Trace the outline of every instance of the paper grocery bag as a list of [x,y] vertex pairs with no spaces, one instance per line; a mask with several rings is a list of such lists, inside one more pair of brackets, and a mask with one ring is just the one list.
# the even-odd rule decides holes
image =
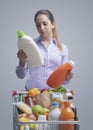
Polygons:
[[38,104],[46,108],[50,108],[51,104],[51,94],[49,93],[41,93],[37,95],[36,95],[34,99],[35,104]]

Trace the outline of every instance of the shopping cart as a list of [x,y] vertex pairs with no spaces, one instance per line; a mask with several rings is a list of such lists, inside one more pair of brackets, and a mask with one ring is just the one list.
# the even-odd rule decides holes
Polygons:
[[[42,125],[42,130],[50,130],[50,129],[49,129],[51,125],[51,129],[52,130],[54,130],[55,126],[57,125],[61,126],[59,125],[70,125],[70,124],[74,125],[74,130],[80,130],[80,121],[78,119],[73,121],[40,121],[26,122],[28,121],[20,122],[19,119],[18,114],[19,114],[17,106],[16,108],[16,103],[17,103],[19,99],[19,95],[25,96],[27,92],[23,90],[21,91],[13,91],[12,96],[13,111],[13,130],[24,130],[26,129],[21,129],[21,127],[19,126],[25,125],[23,126],[27,125],[34,124],[37,126]],[[32,128],[28,129],[30,130],[40,130],[39,127],[35,127],[35,128],[30,129]],[[47,125],[47,127],[44,126]],[[63,129],[65,130],[66,130],[68,129]],[[62,130],[62,129],[58,129],[61,130]]]

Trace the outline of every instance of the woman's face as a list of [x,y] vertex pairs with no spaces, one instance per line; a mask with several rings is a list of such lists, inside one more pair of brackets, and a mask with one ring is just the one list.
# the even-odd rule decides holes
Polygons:
[[53,33],[52,35],[52,30],[54,27],[54,26],[46,15],[42,14],[39,14],[36,18],[36,27],[38,31],[42,38],[45,38],[52,37]]

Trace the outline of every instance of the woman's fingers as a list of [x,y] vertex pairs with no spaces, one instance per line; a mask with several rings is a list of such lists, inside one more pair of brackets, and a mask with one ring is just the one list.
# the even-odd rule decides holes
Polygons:
[[66,78],[66,80],[71,80],[69,79],[73,78],[73,73],[71,72],[69,73],[67,73]]
[[27,56],[23,50],[19,50],[17,54],[17,58],[18,57],[20,61],[20,65],[23,66],[25,66]]
[[18,58],[27,58],[27,56],[23,50],[19,50],[17,54]]

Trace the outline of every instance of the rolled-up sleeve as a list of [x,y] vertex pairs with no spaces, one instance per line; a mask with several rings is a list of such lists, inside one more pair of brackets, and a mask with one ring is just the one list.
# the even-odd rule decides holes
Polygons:
[[26,75],[28,71],[28,68],[26,64],[23,68],[20,64],[16,67],[16,76],[17,74],[18,78],[23,79]]

